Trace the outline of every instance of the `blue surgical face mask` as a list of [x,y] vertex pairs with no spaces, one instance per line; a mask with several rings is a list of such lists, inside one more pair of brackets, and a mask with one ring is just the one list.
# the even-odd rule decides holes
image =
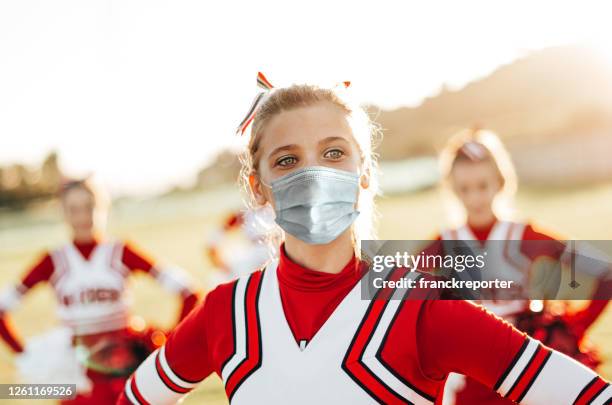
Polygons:
[[307,243],[314,244],[324,244],[333,241],[351,225],[359,214],[356,208],[359,189],[359,174],[325,167],[314,166],[298,170],[273,181],[271,185],[275,203],[276,223],[286,232]]

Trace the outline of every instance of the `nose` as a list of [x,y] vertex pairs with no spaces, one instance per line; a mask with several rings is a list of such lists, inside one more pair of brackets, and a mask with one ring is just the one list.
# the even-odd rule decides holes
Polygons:
[[304,167],[319,166],[323,164],[319,161],[318,155],[319,154],[314,151],[310,151],[303,156],[302,165]]

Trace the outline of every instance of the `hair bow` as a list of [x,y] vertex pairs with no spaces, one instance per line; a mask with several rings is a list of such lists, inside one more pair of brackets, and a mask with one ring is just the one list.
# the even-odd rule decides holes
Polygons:
[[[240,123],[235,133],[243,136],[246,130],[253,120],[258,110],[267,98],[274,87],[262,72],[257,72],[257,87],[261,90],[259,90],[246,115]],[[348,81],[344,81],[336,85],[336,87],[341,86],[344,88],[348,88],[352,82]]]
[[270,83],[262,72],[258,72],[257,77],[257,86],[261,89],[256,96],[249,109],[247,114],[241,122],[236,131],[236,134],[243,135],[246,130],[254,118],[258,109],[274,86]]

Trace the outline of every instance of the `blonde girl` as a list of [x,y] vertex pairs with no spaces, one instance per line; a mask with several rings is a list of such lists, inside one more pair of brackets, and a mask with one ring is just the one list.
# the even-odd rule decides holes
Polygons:
[[[440,155],[440,162],[445,200],[449,205],[452,220],[457,226],[442,231],[427,251],[431,254],[444,254],[452,240],[466,242],[487,251],[487,271],[515,281],[517,285],[525,288],[536,279],[537,268],[544,268],[544,263],[569,261],[575,253],[564,243],[552,236],[537,229],[528,222],[512,220],[514,213],[513,204],[517,186],[515,169],[509,154],[497,135],[491,131],[475,128],[461,131],[450,138]],[[568,315],[556,322],[556,334],[549,333],[546,325],[540,325],[544,318],[531,312],[526,290],[514,291],[516,298],[506,297],[502,299],[481,301],[486,308],[527,332],[536,334],[547,344],[591,366],[597,365],[592,355],[580,349],[580,343],[587,329],[597,318],[608,303],[607,299],[593,300],[588,307],[579,313]],[[448,401],[457,405],[480,403],[495,404],[509,404],[511,400],[498,395],[474,379],[468,378],[456,395],[455,402]],[[599,286],[593,297],[604,296],[611,289],[607,276],[609,268],[594,268],[592,264],[587,268],[579,269],[599,278]],[[539,308],[539,313],[546,313],[546,308]],[[547,268],[558,273],[559,268]],[[535,300],[532,305],[542,303]]]
[[[212,290],[203,303],[173,332],[165,346],[148,358],[127,383],[121,404],[173,404],[213,372],[220,376],[231,404],[432,404],[439,400],[447,373],[462,370],[490,388],[532,404],[571,403],[591,381],[603,386],[607,384],[589,370],[541,345],[477,306],[464,301],[388,300],[385,289],[378,292],[377,299],[361,299],[360,281],[368,265],[358,254],[359,239],[373,216],[365,210],[371,205],[376,172],[372,157],[372,128],[363,110],[347,101],[338,90],[303,84],[274,89],[261,73],[257,79],[265,89],[240,128],[253,124],[243,173],[253,204],[272,206],[284,235],[276,259],[263,269]],[[607,389],[596,398],[610,398],[612,389]],[[406,274],[395,270],[390,276],[393,280]],[[525,361],[535,355],[537,362]]]

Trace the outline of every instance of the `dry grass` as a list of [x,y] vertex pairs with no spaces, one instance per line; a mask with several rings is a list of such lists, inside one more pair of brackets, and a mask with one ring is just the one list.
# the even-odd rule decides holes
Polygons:
[[[210,266],[203,252],[206,236],[221,220],[222,214],[232,208],[240,206],[240,198],[229,189],[214,193],[170,197],[160,200],[142,201],[138,203],[125,203],[117,207],[109,225],[110,235],[131,240],[144,250],[188,269],[203,289]],[[612,232],[612,184],[575,190],[531,190],[520,192],[517,202],[520,212],[555,231],[581,239],[609,239]],[[0,286],[16,280],[43,250],[67,241],[65,232],[53,210],[46,210],[0,218]],[[444,211],[435,190],[416,194],[381,198],[379,206],[381,215],[379,236],[384,239],[424,239],[432,236],[445,222]],[[137,277],[132,281],[135,311],[150,322],[167,327],[171,325],[177,310],[178,302],[145,277]],[[21,335],[30,336],[42,332],[55,324],[54,309],[54,298],[49,288],[41,286],[27,295],[19,309],[14,312],[13,318]],[[600,371],[610,379],[612,374],[612,311],[608,310],[591,330],[590,337],[602,349],[606,362]],[[220,382],[217,377],[211,377],[183,403],[198,403],[217,404],[226,403]],[[14,372],[10,354],[4,345],[0,345],[0,382],[12,381]]]

